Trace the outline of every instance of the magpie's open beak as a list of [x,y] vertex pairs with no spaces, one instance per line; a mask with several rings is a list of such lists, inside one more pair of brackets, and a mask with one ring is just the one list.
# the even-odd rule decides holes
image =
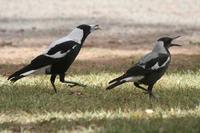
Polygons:
[[99,25],[95,25],[94,29],[95,27],[95,30],[101,30],[101,27]]
[[91,27],[91,32],[97,30],[101,30],[100,26],[98,25],[90,25]]
[[177,36],[171,39],[173,39],[174,40],[182,36]]
[[[181,46],[183,45],[172,43],[171,42],[170,47],[175,46]],[[177,36],[173,38],[172,37],[172,41],[180,37],[182,36]]]
[[175,46],[181,46],[183,45],[177,44],[170,44],[170,47]]

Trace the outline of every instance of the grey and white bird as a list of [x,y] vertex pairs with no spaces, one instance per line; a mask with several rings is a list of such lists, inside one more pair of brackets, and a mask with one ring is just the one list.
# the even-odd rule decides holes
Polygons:
[[[141,60],[132,67],[129,69],[128,69],[126,73],[119,77],[110,81],[109,83],[110,85],[105,89],[109,90],[114,88],[115,87],[127,82],[134,82],[134,85],[139,88],[145,91],[146,94],[149,94],[149,98],[154,97],[152,90],[154,85],[163,75],[166,71],[171,61],[171,55],[169,51],[169,48],[173,46],[180,46],[182,45],[172,43],[172,41],[181,36],[178,36],[173,38],[168,37],[164,37],[160,38],[156,41],[155,45],[152,51],[144,56]],[[149,86],[147,88],[147,89],[139,85],[141,85],[141,84]]]
[[82,47],[85,40],[90,33],[96,30],[100,29],[99,25],[90,25],[82,24],[77,27],[70,33],[66,36],[51,43],[50,45],[45,52],[33,59],[30,64],[19,70],[13,74],[9,76],[8,80],[14,82],[33,73],[37,72],[37,71],[43,69],[45,74],[50,74],[51,76],[50,81],[56,93],[58,91],[57,90],[54,84],[57,75],[59,75],[60,79],[61,82],[70,84],[71,86],[80,85],[78,86],[83,86],[83,85],[76,82],[68,81],[65,80],[65,73],[71,65],[77,56]]

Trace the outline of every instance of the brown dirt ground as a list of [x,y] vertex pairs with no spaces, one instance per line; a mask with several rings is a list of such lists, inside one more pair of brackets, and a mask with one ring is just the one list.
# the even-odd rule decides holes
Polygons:
[[[184,45],[180,48],[172,48],[171,52],[173,56],[172,62],[170,70],[184,69],[188,70],[191,69],[193,70],[198,68],[200,60],[199,56],[200,52],[200,7],[199,9],[200,2],[196,0],[192,0],[189,2],[186,0],[176,0],[178,1],[166,0],[164,3],[158,0],[151,1],[151,2],[144,0],[139,1],[135,0],[119,0],[115,1],[99,0],[93,1],[89,0],[74,2],[71,0],[67,1],[57,0],[42,1],[38,0],[32,1],[20,0],[22,1],[15,0],[17,1],[0,1],[1,8],[0,9],[0,75],[7,75],[27,64],[35,57],[39,54],[54,40],[66,35],[77,25],[83,23],[97,23],[101,25],[103,30],[94,33],[88,37],[80,54],[72,67],[70,72],[85,73],[103,71],[124,71],[135,62],[143,55],[151,50],[155,40],[162,36],[172,36],[181,35],[182,37],[175,42]],[[76,13],[74,10],[76,7]]]

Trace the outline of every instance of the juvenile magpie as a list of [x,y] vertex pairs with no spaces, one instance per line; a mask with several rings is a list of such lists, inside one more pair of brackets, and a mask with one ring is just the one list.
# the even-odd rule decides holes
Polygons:
[[[182,46],[178,44],[173,44],[172,41],[181,36],[179,36],[172,38],[168,37],[164,37],[160,38],[156,41],[155,45],[152,51],[144,56],[141,60],[132,67],[129,69],[128,69],[126,73],[119,77],[110,81],[109,83],[110,85],[105,89],[109,90],[114,88],[115,87],[127,82],[134,82],[134,85],[139,88],[145,91],[146,94],[149,94],[149,98],[153,97],[155,98],[153,94],[152,95],[152,90],[154,85],[163,75],[167,69],[170,63],[171,59],[171,55],[169,51],[169,48],[173,46]],[[147,88],[147,89],[139,85],[142,84],[149,86]]]
[[30,64],[21,69],[8,77],[8,80],[14,82],[37,71],[43,69],[45,74],[50,74],[51,76],[50,80],[55,92],[57,92],[57,90],[54,84],[57,75],[59,75],[61,83],[69,83],[71,87],[78,85],[79,86],[84,86],[84,85],[74,82],[65,80],[65,73],[73,62],[77,56],[85,40],[90,33],[96,30],[100,29],[99,25],[90,25],[82,24],[77,27],[70,33],[66,36],[51,43],[50,45],[45,52],[33,59]]

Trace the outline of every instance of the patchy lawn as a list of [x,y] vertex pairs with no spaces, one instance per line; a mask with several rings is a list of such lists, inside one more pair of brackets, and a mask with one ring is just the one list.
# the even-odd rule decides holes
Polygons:
[[95,72],[97,73],[73,75],[72,72],[68,78],[88,85],[88,87],[84,88],[77,87],[71,88],[64,84],[57,82],[56,85],[58,88],[58,94],[54,94],[54,92],[47,77],[48,76],[40,76],[28,77],[14,84],[8,82],[4,76],[0,78],[0,102],[0,131],[13,131],[20,132],[24,131],[41,132],[69,131],[70,132],[142,132],[199,132],[200,130],[199,124],[200,120],[200,98],[200,91],[199,87],[200,71],[196,71],[178,72],[166,74],[154,87],[154,93],[159,99],[151,104],[147,96],[141,90],[134,87],[131,83],[123,85],[110,91],[105,90],[108,81],[122,73]]

